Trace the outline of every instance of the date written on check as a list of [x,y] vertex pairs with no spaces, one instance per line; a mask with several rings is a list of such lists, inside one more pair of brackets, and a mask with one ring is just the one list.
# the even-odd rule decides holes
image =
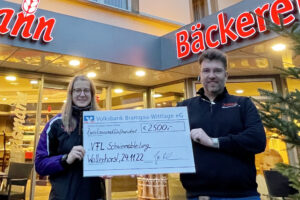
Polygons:
[[190,135],[190,131],[186,107],[178,107],[174,108],[166,108],[135,110],[103,111],[92,111],[84,112],[83,117],[83,144],[86,151],[84,159],[84,176],[124,175],[143,174],[172,173],[191,173],[195,172],[194,160]]

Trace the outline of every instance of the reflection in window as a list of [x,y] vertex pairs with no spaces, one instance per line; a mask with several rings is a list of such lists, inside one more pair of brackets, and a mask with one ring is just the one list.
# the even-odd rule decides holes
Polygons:
[[229,67],[230,69],[241,68],[269,68],[270,66],[269,60],[267,58],[263,57],[258,57],[238,58],[230,58],[229,56]]
[[178,102],[182,101],[184,98],[184,83],[176,83],[178,84],[174,84],[161,87],[157,88],[154,89],[154,96],[153,94],[155,106],[156,108],[165,107],[175,107],[177,103]]
[[[236,82],[238,83],[228,82],[226,84],[226,89],[227,89],[229,94],[233,95],[242,96],[250,96],[255,97],[260,96],[258,89],[264,89],[269,91],[273,91],[273,89],[272,82],[265,82],[261,81],[263,82]],[[196,83],[196,91],[198,91],[202,86],[202,84],[198,83]]]
[[288,91],[291,92],[295,91],[297,90],[295,89],[300,90],[300,80],[298,79],[287,78],[286,80],[287,80]]
[[130,109],[143,109],[144,107],[144,105],[143,92],[139,92],[120,88],[114,88],[112,91],[112,108],[113,110]]
[[104,4],[119,8],[121,8],[127,10],[128,10],[128,0],[104,0]]
[[96,100],[98,104],[98,105],[100,108],[100,110],[106,110],[106,100],[107,90],[106,88],[102,88],[96,87],[96,92],[97,90],[96,96]]
[[267,69],[271,69],[275,66],[280,67],[286,63],[290,63],[291,54],[286,51],[279,51],[277,52],[272,49],[272,46],[275,44],[283,42],[283,43],[287,43],[286,38],[281,37],[270,40],[259,43],[260,44],[249,45],[242,48],[231,51],[228,53],[228,57],[229,69],[263,69],[263,70]]

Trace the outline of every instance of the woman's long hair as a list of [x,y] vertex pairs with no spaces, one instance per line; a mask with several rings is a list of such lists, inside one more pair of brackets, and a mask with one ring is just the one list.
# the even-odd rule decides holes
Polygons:
[[75,129],[77,125],[77,121],[75,119],[72,115],[72,107],[73,103],[72,96],[73,88],[75,81],[80,80],[84,81],[88,81],[90,83],[91,97],[91,102],[89,111],[90,110],[99,110],[99,107],[96,100],[96,89],[93,83],[87,76],[83,75],[78,75],[74,77],[69,84],[67,91],[67,99],[62,108],[62,120],[64,128],[65,131],[70,134]]

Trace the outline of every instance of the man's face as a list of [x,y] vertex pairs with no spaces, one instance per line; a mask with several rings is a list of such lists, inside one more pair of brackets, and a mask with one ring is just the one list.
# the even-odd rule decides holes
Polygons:
[[213,95],[215,96],[223,92],[228,75],[221,61],[215,60],[209,60],[205,59],[201,64],[201,70],[200,74],[201,78],[201,83],[203,84],[204,90],[206,95]]

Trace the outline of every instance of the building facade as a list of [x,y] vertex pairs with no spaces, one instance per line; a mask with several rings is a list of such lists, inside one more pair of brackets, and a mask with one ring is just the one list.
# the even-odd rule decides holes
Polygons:
[[[280,13],[284,18],[284,24],[288,29],[299,17],[299,1],[267,0],[161,0],[40,0],[37,9],[22,9],[22,0],[6,0],[0,2],[0,82],[0,144],[3,172],[10,160],[25,162],[33,162],[35,147],[40,133],[47,121],[59,113],[66,97],[66,87],[72,76],[79,74],[88,74],[96,82],[98,103],[103,110],[134,109],[169,107],[175,106],[178,101],[195,96],[201,85],[197,80],[199,69],[196,58],[207,48],[219,48],[229,54],[229,77],[227,88],[230,93],[240,95],[253,97],[263,101],[267,98],[260,95],[256,89],[260,88],[282,93],[300,88],[299,82],[281,76],[276,67],[286,68],[298,65],[299,57],[293,54],[291,41],[267,30],[265,26],[266,22],[260,15],[278,23]],[[267,132],[269,137],[266,152],[257,156],[256,163],[258,175],[262,175],[262,170],[272,168],[276,162],[292,163],[297,162],[294,150],[287,150],[286,144],[271,137],[275,133]],[[114,177],[108,185],[108,195],[110,199],[124,199],[137,198],[137,178],[123,177]],[[50,187],[46,177],[41,177],[33,172],[30,194],[31,199],[47,199]],[[168,174],[170,199],[184,199],[184,191],[180,184],[178,174]],[[267,195],[264,184],[260,184],[260,192]],[[14,137],[18,131],[23,137]],[[252,15],[251,11],[257,15]]]

